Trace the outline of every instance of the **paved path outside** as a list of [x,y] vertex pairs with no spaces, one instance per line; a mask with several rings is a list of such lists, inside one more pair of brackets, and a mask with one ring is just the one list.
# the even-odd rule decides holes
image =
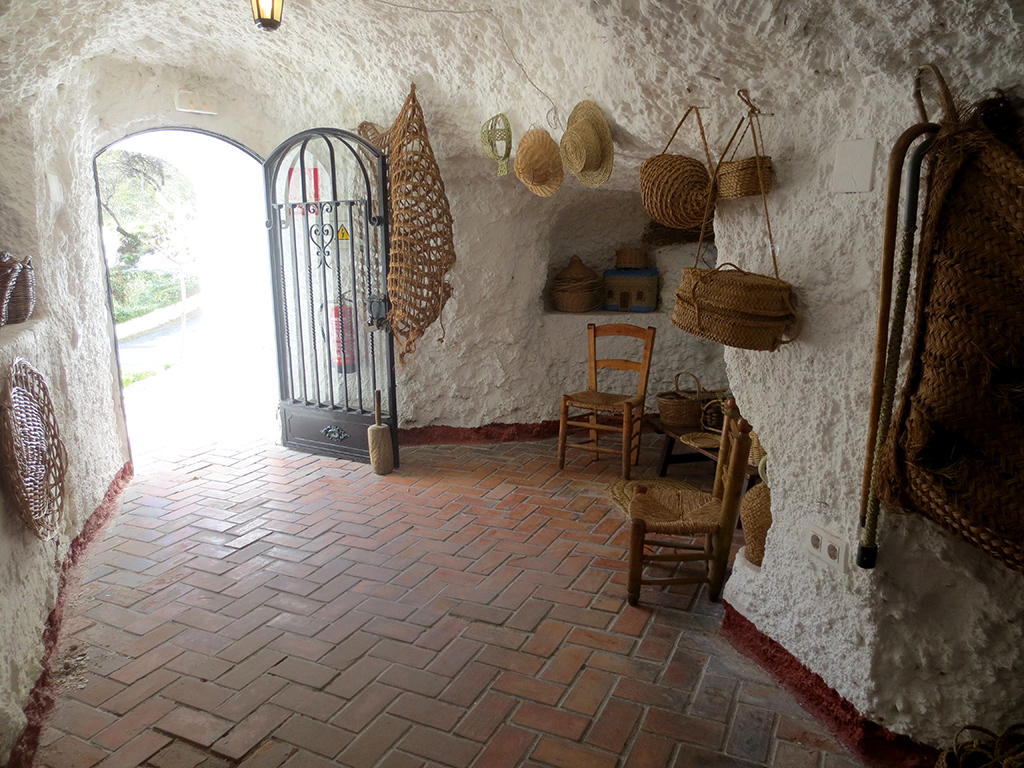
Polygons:
[[[641,607],[631,609],[624,601],[625,526],[602,491],[616,476],[617,463],[576,455],[566,472],[558,472],[553,441],[477,446],[417,447],[403,450],[400,470],[379,478],[363,465],[308,456],[258,440],[240,448],[213,447],[148,457],[126,496],[124,512],[94,551],[61,645],[65,680],[37,764],[54,768],[103,766],[301,768],[335,765],[369,768],[548,766],[558,768],[739,767],[856,768],[859,764],[764,673],[718,636],[722,608],[708,602],[703,587],[644,588]],[[652,473],[657,452],[646,448],[639,476]],[[684,468],[706,484],[711,465]]]

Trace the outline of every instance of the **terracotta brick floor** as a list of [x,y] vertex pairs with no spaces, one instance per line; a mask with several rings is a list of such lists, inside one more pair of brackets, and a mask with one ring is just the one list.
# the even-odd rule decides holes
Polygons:
[[[695,588],[644,591],[642,608],[627,607],[624,598],[624,526],[602,491],[615,478],[616,462],[577,457],[568,471],[558,472],[553,441],[491,445],[406,448],[399,471],[381,479],[364,466],[300,454],[260,441],[238,449],[218,447],[142,459],[119,519],[94,547],[60,647],[64,674],[56,708],[36,764],[53,768],[103,766],[300,768],[333,765],[372,768],[548,766],[602,768],[775,765],[796,768],[852,768],[859,764],[766,675],[718,635],[722,611]],[[655,451],[647,449],[639,476],[651,471]],[[688,470],[706,479],[710,464]]]

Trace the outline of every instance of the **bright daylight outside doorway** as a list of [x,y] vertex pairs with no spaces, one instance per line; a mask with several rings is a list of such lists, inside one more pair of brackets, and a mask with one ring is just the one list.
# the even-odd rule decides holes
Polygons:
[[227,439],[235,445],[257,439],[277,440],[277,390],[271,289],[261,163],[242,150],[215,137],[191,131],[161,130],[132,136],[107,148],[97,159],[105,257],[109,273],[129,435],[136,458],[164,450],[208,446]]

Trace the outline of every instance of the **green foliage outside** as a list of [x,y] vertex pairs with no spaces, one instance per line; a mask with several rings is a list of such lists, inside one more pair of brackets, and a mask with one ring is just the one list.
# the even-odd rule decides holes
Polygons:
[[[185,272],[186,295],[191,296],[199,291],[198,277],[187,273],[187,266],[194,260],[190,241],[196,214],[195,192],[190,181],[176,167],[157,157],[123,150],[108,150],[97,158],[99,195],[104,224],[115,227],[120,241],[115,255],[108,253],[108,267],[115,322],[120,323],[183,300],[179,272]],[[152,255],[160,255],[178,266],[178,272],[138,269],[140,259]]]
[[[119,324],[161,308],[175,304],[181,300],[179,277],[173,273],[128,269],[122,266],[116,266],[109,269],[110,288],[113,301],[115,323]],[[198,279],[192,275],[186,275],[186,295],[191,296],[197,293],[200,287]]]
[[155,371],[145,371],[143,372],[124,372],[122,375],[122,381],[124,388],[138,381],[157,375]]

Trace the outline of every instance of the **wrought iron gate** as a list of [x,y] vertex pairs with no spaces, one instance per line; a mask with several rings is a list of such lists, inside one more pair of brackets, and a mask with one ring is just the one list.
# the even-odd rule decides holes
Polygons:
[[388,227],[386,160],[381,152],[357,135],[334,129],[315,129],[295,135],[276,149],[264,164],[267,209],[273,276],[283,445],[297,450],[369,462],[367,427],[373,423],[374,390],[382,391],[382,419],[391,429],[397,467],[398,463],[397,424],[393,340],[384,323],[387,311]]

